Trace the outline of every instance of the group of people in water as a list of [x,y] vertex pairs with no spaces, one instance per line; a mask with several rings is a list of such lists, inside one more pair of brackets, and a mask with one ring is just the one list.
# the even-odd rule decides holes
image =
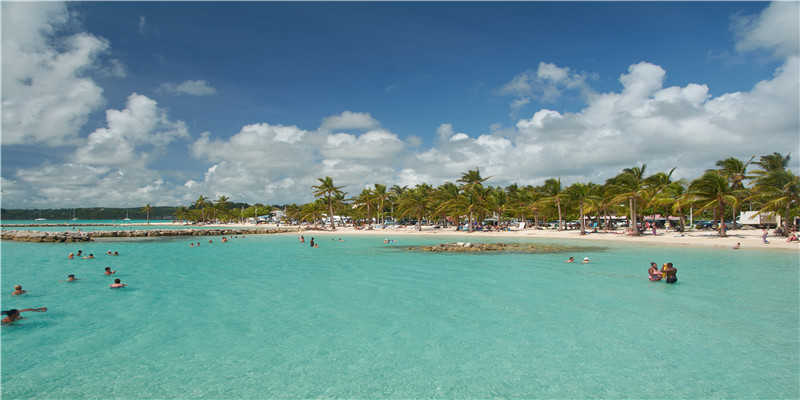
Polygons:
[[[310,247],[314,248],[318,248],[319,247],[318,243],[316,243],[314,238],[313,236],[310,240]],[[298,239],[301,244],[305,243],[305,239],[303,235],[301,235]],[[344,240],[345,239],[339,238],[338,241],[343,242]],[[335,241],[335,239],[331,237],[331,241]]]
[[[193,242],[190,243],[190,244],[190,247],[200,247],[202,243],[198,242],[196,244]],[[222,243],[226,243],[230,240],[226,237],[224,235],[221,239]],[[238,236],[239,235],[231,237],[235,239],[238,238],[242,238],[246,237],[244,235]],[[213,243],[213,240],[210,239],[208,242],[209,244]]]
[[648,276],[651,281],[659,281],[664,279],[666,283],[674,284],[678,281],[676,276],[677,270],[672,263],[664,263],[660,270],[655,262],[651,262],[648,271]]
[[[648,276],[651,281],[659,281],[663,279],[666,283],[674,284],[677,280],[676,274],[677,270],[672,263],[664,263],[660,270],[655,262],[651,262],[648,271]],[[574,257],[568,257],[570,258],[564,262],[570,263],[574,263],[575,261]],[[589,263],[590,261],[588,257],[585,257],[581,263]]]
[[[37,308],[17,309],[11,309],[1,312],[5,317],[0,322],[3,324],[10,324],[24,319],[20,313],[29,311],[40,312],[48,311],[46,307],[41,307]],[[76,253],[69,253],[68,259],[82,258],[87,259],[91,259],[96,258],[91,254],[85,256],[81,249]],[[15,285],[14,290],[10,295],[17,296],[23,295],[28,292],[22,288],[22,285]],[[120,288],[128,285],[121,282],[120,278],[116,278],[112,284],[108,286],[113,289]],[[61,282],[75,282],[79,280],[74,274],[69,274],[66,279],[58,281]],[[104,267],[104,275],[112,275],[117,272],[109,267]],[[108,250],[107,255],[118,256],[120,252]]]

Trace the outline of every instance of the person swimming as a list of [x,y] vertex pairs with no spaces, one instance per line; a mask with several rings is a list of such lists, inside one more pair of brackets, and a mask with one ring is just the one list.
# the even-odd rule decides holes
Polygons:
[[23,290],[21,285],[17,285],[14,287],[15,291],[10,294],[13,295],[20,295],[26,293],[28,293],[24,290]]
[[673,267],[673,263],[666,263],[667,269],[661,273],[666,277],[666,283],[668,283],[673,284],[677,282],[676,273],[677,273],[677,269]]
[[569,257],[569,259],[564,262],[569,263],[574,263],[575,259],[574,261],[574,257]]
[[61,280],[58,282],[74,282],[78,280],[79,279],[76,279],[74,274],[70,274],[66,280]]
[[107,275],[111,275],[115,273],[117,271],[111,271],[111,268],[109,267],[105,267],[105,271],[104,274]]
[[583,263],[588,263],[590,262],[588,257],[585,257],[582,262]]
[[0,323],[6,324],[10,324],[15,322],[26,318],[21,317],[20,312],[27,312],[31,311],[36,312],[43,312],[48,309],[45,307],[41,307],[39,308],[31,308],[19,310],[17,309],[10,309],[6,311],[1,311],[0,315],[6,315],[6,318],[2,319]]
[[114,283],[110,285],[110,288],[121,288],[125,286],[127,286],[127,284],[122,284],[120,279],[118,278],[116,279],[115,279]]
[[68,258],[69,259],[74,259],[74,253],[69,253]]

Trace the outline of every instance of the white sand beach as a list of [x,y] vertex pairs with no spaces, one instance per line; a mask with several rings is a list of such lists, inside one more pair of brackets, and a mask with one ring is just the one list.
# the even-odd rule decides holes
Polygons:
[[[421,231],[415,226],[382,228],[378,225],[372,229],[356,229],[351,226],[337,226],[335,230],[327,229],[313,229],[313,225],[303,225],[300,229],[314,235],[323,236],[334,235],[372,235],[390,239],[405,235],[463,236],[465,240],[473,236],[476,240],[499,240],[503,238],[538,238],[573,239],[591,241],[622,241],[631,243],[658,244],[676,246],[732,247],[739,242],[741,249],[761,249],[794,250],[800,255],[800,242],[786,242],[786,237],[772,235],[771,230],[767,239],[769,243],[765,245],[762,240],[762,231],[757,229],[747,229],[731,230],[727,232],[728,237],[720,237],[716,231],[690,230],[683,233],[671,231],[659,230],[655,236],[651,233],[636,237],[626,235],[622,229],[614,231],[591,233],[581,236],[579,230],[569,230],[559,231],[555,229],[513,229],[509,231],[491,232],[476,231],[471,233],[467,232],[423,226]],[[252,224],[236,224],[234,225],[213,225],[223,227],[256,227]],[[262,225],[258,227],[275,227],[275,224]]]

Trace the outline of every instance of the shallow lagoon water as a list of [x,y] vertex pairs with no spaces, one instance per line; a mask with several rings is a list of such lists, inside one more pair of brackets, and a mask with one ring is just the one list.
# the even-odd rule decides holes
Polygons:
[[[406,246],[455,241],[499,241],[495,238],[404,236],[391,245],[374,236],[343,236],[344,242],[317,235],[318,248],[311,249],[307,244],[300,245],[295,234],[251,235],[221,243],[219,237],[97,240],[86,244],[2,242],[2,308],[49,307],[47,313],[24,313],[28,320],[2,328],[2,385],[4,398],[301,398],[324,397],[371,398],[798,398],[800,338],[797,252],[788,251],[739,250],[604,243],[590,247],[576,241],[549,242],[583,247],[568,253],[536,254],[450,254],[407,251]],[[645,275],[649,261],[676,263],[679,283],[649,282]],[[79,249],[98,256],[93,260],[65,258]],[[591,264],[564,264],[569,255],[592,258]],[[30,291],[24,297],[8,296],[15,283]],[[117,290],[107,288],[115,276],[130,286]],[[73,283],[57,282],[72,273],[82,280]],[[102,275],[105,265],[119,272],[112,276]],[[105,256],[106,250],[119,251],[121,256]],[[200,247],[189,247],[190,240],[202,242]]]

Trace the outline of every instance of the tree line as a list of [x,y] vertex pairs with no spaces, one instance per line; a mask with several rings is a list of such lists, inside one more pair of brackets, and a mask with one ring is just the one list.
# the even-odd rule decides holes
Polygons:
[[482,177],[478,168],[465,172],[454,182],[446,182],[436,188],[424,182],[411,188],[397,185],[390,187],[377,183],[348,198],[343,186],[336,186],[330,177],[318,178],[319,184],[312,187],[316,201],[302,205],[292,204],[286,207],[287,218],[316,223],[327,220],[334,230],[336,223],[329,215],[347,216],[356,221],[375,222],[385,224],[387,217],[416,220],[417,229],[421,229],[423,221],[442,226],[457,225],[463,220],[470,231],[488,217],[500,223],[511,220],[524,221],[531,220],[537,229],[541,221],[558,220],[558,230],[564,230],[565,219],[578,219],[581,233],[586,234],[586,219],[592,220],[599,226],[608,226],[611,215],[627,215],[631,235],[640,235],[644,217],[658,214],[679,217],[678,230],[684,230],[689,213],[718,221],[719,235],[726,236],[726,221],[734,221],[743,207],[764,212],[777,212],[783,217],[783,234],[797,228],[793,218],[799,215],[800,181],[788,167],[790,156],[774,153],[745,161],[733,157],[718,161],[700,177],[691,181],[673,178],[674,168],[667,172],[658,172],[648,175],[646,164],[625,169],[602,184],[580,182],[565,186],[558,177],[548,179],[538,186],[512,184],[503,188],[483,184],[492,177]]

